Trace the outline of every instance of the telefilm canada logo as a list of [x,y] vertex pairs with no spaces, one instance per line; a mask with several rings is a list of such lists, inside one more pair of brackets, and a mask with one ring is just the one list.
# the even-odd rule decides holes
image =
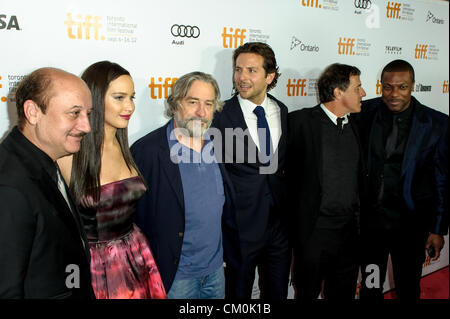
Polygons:
[[386,45],[385,48],[385,54],[397,55],[401,55],[403,50],[402,47],[396,46]]
[[183,45],[185,44],[185,40],[196,39],[200,37],[201,32],[199,27],[195,25],[183,24],[173,24],[170,29],[170,33],[174,38],[172,42],[173,45]]
[[21,29],[16,15],[14,15],[8,16],[4,14],[0,14],[0,30],[15,30],[20,31]]

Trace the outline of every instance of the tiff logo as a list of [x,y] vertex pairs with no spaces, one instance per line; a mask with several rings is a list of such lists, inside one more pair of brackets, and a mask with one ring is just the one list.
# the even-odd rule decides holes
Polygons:
[[[0,99],[1,102],[6,102],[7,100],[8,99],[4,96],[3,95]],[[0,88],[2,88],[2,84],[0,82]],[[0,80],[2,80],[2,76],[0,76]]]
[[307,7],[321,8],[322,7],[320,3],[319,5],[319,0],[302,0],[301,2],[302,6]]
[[339,37],[338,48],[338,54],[341,55],[354,55],[355,53],[353,50],[353,49],[355,45],[355,39],[353,38],[343,38]]
[[[155,81],[154,77],[151,77],[151,80],[149,85],[150,91],[150,95],[152,99],[159,99],[163,98],[162,93],[164,91],[164,98],[167,98],[169,93],[169,88],[171,88],[178,78],[173,78],[167,77],[164,79],[164,83],[162,85],[161,83],[163,80],[162,76],[158,78],[159,84],[156,84]],[[155,94],[156,90],[159,93]]]
[[400,3],[392,2],[392,3],[389,1],[386,8],[386,14],[387,18],[396,19],[400,19],[400,13],[401,5]]
[[[223,47],[226,48],[237,48],[242,45],[243,45],[244,42],[243,42],[246,37],[245,34],[247,30],[238,28],[234,29],[234,35],[233,32],[233,28],[229,28],[229,33],[227,33],[227,29],[228,28],[224,27],[222,35],[223,41]],[[238,40],[240,40],[240,41],[238,45]],[[233,40],[234,38],[234,42],[233,44]]]
[[[85,40],[91,40],[91,27],[94,31],[94,40],[105,40],[105,37],[99,35],[99,30],[102,26],[98,21],[101,20],[101,16],[96,16],[86,15],[83,23],[81,14],[77,14],[76,18],[81,21],[74,21],[72,18],[72,14],[68,12],[67,16],[67,20],[64,22],[67,26],[68,37],[71,39],[83,39],[83,34]],[[73,32],[75,26],[76,36]]]
[[444,94],[449,93],[449,82],[448,80],[444,80],[442,87],[443,87],[442,93]]
[[380,80],[377,80],[376,87],[376,94],[378,95],[382,93],[382,83],[381,85]]
[[306,87],[306,79],[288,79],[288,82],[286,86],[287,88],[287,95],[290,96],[306,96],[307,94],[305,89]]
[[414,54],[415,59],[427,59],[426,52],[427,54],[428,45],[420,44],[416,44],[415,52],[415,56]]

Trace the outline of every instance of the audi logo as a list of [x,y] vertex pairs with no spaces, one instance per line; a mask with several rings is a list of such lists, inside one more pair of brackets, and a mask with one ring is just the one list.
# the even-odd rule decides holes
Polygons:
[[197,26],[183,25],[174,24],[171,28],[171,34],[175,37],[177,37],[198,38],[200,34],[200,30]]
[[371,1],[369,0],[355,0],[354,3],[355,7],[359,9],[370,9],[371,7]]

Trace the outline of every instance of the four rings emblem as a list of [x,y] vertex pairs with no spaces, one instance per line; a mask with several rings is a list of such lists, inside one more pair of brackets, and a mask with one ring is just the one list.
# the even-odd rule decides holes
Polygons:
[[198,38],[200,34],[200,30],[197,26],[183,25],[174,24],[171,28],[171,34],[175,37],[177,37]]
[[355,0],[354,3],[355,7],[359,9],[370,9],[371,7],[371,1],[369,0]]

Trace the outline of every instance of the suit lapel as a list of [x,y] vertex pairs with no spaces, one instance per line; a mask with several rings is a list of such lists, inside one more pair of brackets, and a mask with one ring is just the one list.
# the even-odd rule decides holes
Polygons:
[[415,109],[413,114],[412,121],[410,131],[408,138],[403,160],[402,164],[401,175],[402,176],[404,175],[412,163],[417,157],[423,144],[425,135],[429,132],[429,127],[431,124],[428,120],[423,114],[421,106],[416,102]]
[[322,186],[322,178],[323,174],[322,169],[322,164],[321,131],[321,126],[320,122],[322,109],[321,109],[319,104],[311,110],[311,115],[312,121],[309,122],[310,127],[310,131],[312,138],[314,156],[316,160],[314,164],[318,169],[317,173],[319,178],[320,186]]
[[179,170],[178,164],[174,164],[177,162],[176,158],[170,158],[170,151],[166,134],[168,123],[161,131],[160,143],[159,162],[163,169],[164,172],[170,184],[184,213],[184,197],[182,184],[181,177]]

